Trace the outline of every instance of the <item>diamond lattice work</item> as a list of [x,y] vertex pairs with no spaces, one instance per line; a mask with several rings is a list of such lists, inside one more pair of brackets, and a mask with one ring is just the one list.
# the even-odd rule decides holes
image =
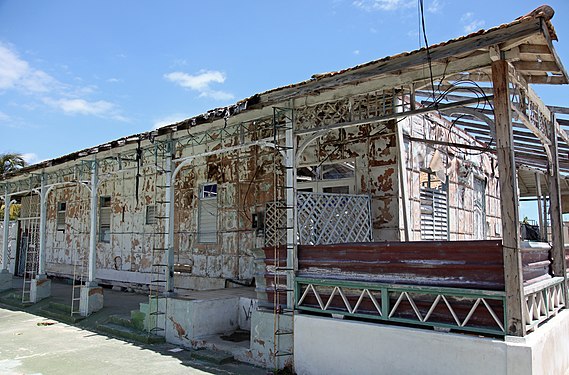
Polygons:
[[282,201],[266,202],[265,225],[265,246],[274,246],[286,244],[286,203]]
[[328,244],[372,241],[372,236],[370,214],[370,203],[369,196],[357,195],[314,193],[297,193],[299,243],[307,245]]

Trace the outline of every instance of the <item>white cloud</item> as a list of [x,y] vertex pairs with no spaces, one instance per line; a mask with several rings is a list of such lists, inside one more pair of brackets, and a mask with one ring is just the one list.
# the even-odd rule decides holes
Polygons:
[[153,130],[160,128],[164,126],[173,124],[182,121],[191,117],[187,115],[179,113],[169,115],[155,120],[153,124]]
[[21,155],[24,160],[29,164],[35,164],[40,162],[41,161],[37,155],[38,154],[32,153],[25,153]]
[[213,84],[221,84],[225,82],[226,78],[225,74],[218,71],[203,70],[194,75],[178,71],[169,73],[164,75],[164,78],[184,88],[199,92],[199,97],[208,97],[217,100],[229,100],[235,98],[232,94],[224,91],[214,90],[209,86]]
[[111,83],[115,83],[122,82],[122,80],[112,77],[114,78],[110,78],[106,80],[106,82]]
[[10,116],[5,113],[1,111],[0,112],[0,123],[5,123],[11,120]]
[[43,71],[31,68],[29,63],[22,59],[11,49],[5,45],[0,43],[0,90],[17,89],[29,93],[41,93],[46,92],[61,85],[52,77]]
[[462,15],[460,20],[464,25],[464,32],[467,33],[471,33],[480,29],[485,25],[485,21],[476,19],[474,19],[474,15],[472,12],[468,12]]
[[427,11],[431,13],[437,13],[442,9],[443,5],[443,3],[439,0],[434,0],[428,4],[427,7]]
[[120,114],[115,104],[103,100],[95,101],[88,101],[84,99],[58,99],[44,98],[43,101],[47,104],[62,111],[67,114],[74,115],[91,115],[104,118],[109,118],[121,121],[128,121],[125,117]]
[[[12,47],[0,42],[0,95],[3,91],[15,90],[39,101],[37,102],[19,104],[23,108],[35,109],[40,101],[67,114],[90,115],[122,121],[128,120],[120,114],[116,105],[104,100],[89,101],[85,98],[96,93],[98,86],[90,85],[78,85],[64,84],[42,70],[33,68],[30,63],[21,58]],[[0,115],[0,120],[5,122],[10,119]],[[82,81],[80,77],[76,77],[77,81]]]
[[360,50],[357,50],[357,49],[353,51],[354,56],[355,55],[359,55],[360,54]]
[[366,11],[390,11],[400,9],[413,7],[417,3],[413,0],[357,0],[353,2],[355,6]]

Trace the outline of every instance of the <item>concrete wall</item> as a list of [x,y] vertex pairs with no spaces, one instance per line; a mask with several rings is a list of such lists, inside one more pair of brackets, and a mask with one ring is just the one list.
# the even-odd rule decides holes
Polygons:
[[229,333],[238,329],[251,330],[251,316],[256,307],[256,300],[243,297],[226,298],[203,300],[191,300],[168,298],[166,310],[166,341],[189,347],[195,346],[200,339],[211,335]]
[[512,341],[477,337],[470,335],[443,333],[424,330],[301,315],[296,315],[294,319],[295,336],[294,340],[295,358],[295,370],[299,375],[310,374],[414,374],[436,374],[440,375],[469,374],[504,374],[509,375],[566,374],[569,370],[569,311],[565,311],[524,339]]
[[[14,274],[16,257],[16,248],[17,226],[17,222],[13,221],[9,223],[8,254],[8,269],[11,274]],[[2,263],[2,252],[4,240],[3,235],[4,237],[4,226],[3,221],[0,224],[0,266]]]

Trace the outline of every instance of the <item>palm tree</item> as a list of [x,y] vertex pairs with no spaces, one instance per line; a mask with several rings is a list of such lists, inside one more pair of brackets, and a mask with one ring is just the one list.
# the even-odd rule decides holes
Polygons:
[[14,172],[19,169],[24,167],[28,164],[23,158],[21,154],[15,153],[5,153],[0,155],[0,176],[4,176],[9,173]]

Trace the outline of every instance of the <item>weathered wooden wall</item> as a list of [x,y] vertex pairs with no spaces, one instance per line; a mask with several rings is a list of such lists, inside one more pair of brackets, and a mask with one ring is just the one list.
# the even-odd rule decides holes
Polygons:
[[[407,140],[406,145],[407,181],[410,193],[410,216],[412,232],[411,238],[415,240],[421,240],[421,230],[420,173],[431,166],[434,154],[438,151],[444,168],[440,173],[444,183],[444,176],[448,176],[448,203],[449,207],[448,218],[450,240],[469,240],[501,238],[501,228],[497,169],[495,158],[489,154],[470,150],[462,150],[457,147],[452,147],[441,145],[430,145],[426,142]],[[422,116],[414,116],[403,122],[404,132],[414,138],[470,145],[474,141],[471,137],[456,127],[452,127],[448,121],[433,113]],[[485,184],[485,213],[484,228],[476,228],[474,219],[475,179],[481,179]]]

